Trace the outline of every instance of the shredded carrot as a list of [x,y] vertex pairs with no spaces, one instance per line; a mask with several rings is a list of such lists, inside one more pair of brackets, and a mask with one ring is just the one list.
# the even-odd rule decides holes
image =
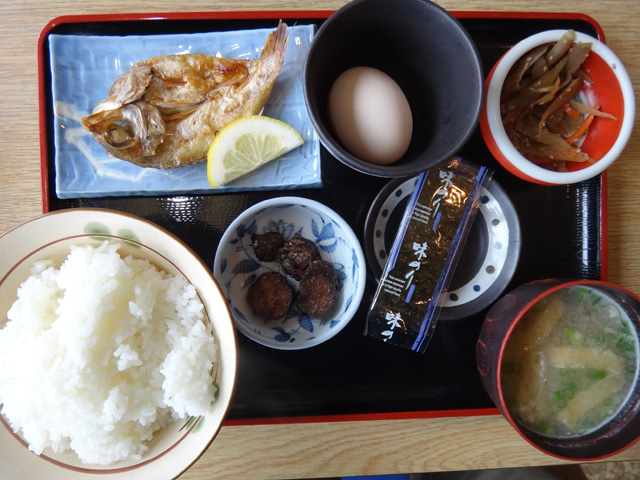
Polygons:
[[569,103],[566,103],[563,107],[563,109],[569,116],[575,120],[579,119],[580,114],[577,110],[572,107]]
[[[576,131],[570,136],[566,138],[567,143],[572,144],[578,139],[584,135],[591,124],[595,116],[594,114],[589,114],[584,121]],[[599,110],[599,104],[594,107],[597,110]]]

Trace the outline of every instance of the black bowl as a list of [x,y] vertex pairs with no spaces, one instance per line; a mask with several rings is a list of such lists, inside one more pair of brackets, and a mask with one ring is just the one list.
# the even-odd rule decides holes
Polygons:
[[[341,162],[361,172],[381,177],[397,177],[412,176],[448,160],[460,150],[473,133],[477,125],[483,100],[483,68],[476,46],[460,22],[440,6],[425,0],[355,0],[338,10],[320,27],[308,53],[303,80],[305,101],[311,121],[326,149]],[[410,145],[403,157],[394,164],[382,166],[366,162],[352,155],[342,146],[331,128],[327,107],[329,92],[336,78],[344,71],[355,66],[365,66],[379,69],[394,79],[403,91],[410,105],[413,118],[413,133]]]

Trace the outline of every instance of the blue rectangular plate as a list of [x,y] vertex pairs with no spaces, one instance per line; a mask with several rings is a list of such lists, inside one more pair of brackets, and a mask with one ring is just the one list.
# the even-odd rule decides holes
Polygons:
[[109,156],[106,151],[80,123],[107,94],[114,79],[138,62],[154,56],[184,53],[203,53],[227,58],[258,59],[267,35],[274,29],[250,29],[233,31],[144,35],[93,35],[49,34],[48,41],[54,115],[54,146],[55,190],[59,198],[144,195],[150,196],[191,193],[217,193],[233,191],[286,189],[321,186],[318,137],[309,120],[304,103],[302,77],[306,55],[314,35],[314,25],[295,25],[288,29],[289,39],[282,69],[263,112],[267,116],[277,118],[290,125],[300,133],[305,143],[300,147],[231,184],[212,190],[207,179],[205,162],[172,170],[145,168]]

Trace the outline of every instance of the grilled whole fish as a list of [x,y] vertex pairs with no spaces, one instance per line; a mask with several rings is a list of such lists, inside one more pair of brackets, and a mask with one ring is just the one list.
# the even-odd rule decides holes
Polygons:
[[101,101],[89,116],[83,118],[82,124],[109,153],[115,157],[143,167],[171,169],[204,161],[209,147],[219,130],[241,117],[260,113],[282,68],[287,41],[287,25],[281,22],[275,31],[269,33],[259,60],[226,59],[204,54],[185,54],[158,56],[138,63],[118,77],[112,84],[107,98]]

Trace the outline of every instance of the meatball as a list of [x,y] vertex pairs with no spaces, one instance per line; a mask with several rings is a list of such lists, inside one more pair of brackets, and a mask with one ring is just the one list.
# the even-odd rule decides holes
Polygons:
[[285,276],[277,272],[270,272],[262,274],[249,288],[247,299],[256,316],[269,320],[273,320],[283,317],[289,310],[293,302],[294,294]]
[[254,252],[258,260],[266,262],[271,262],[277,259],[279,251],[284,245],[284,239],[281,233],[277,232],[267,232],[263,234],[253,234],[251,238]]
[[282,267],[285,273],[296,280],[300,280],[306,270],[313,261],[321,260],[320,254],[317,250],[315,243],[301,236],[295,236],[281,249],[280,254]]
[[336,302],[339,292],[340,285],[337,271],[330,262],[322,261],[314,261],[306,270],[299,283],[298,300],[298,306],[301,312],[305,313],[313,318],[319,318],[331,309]]

